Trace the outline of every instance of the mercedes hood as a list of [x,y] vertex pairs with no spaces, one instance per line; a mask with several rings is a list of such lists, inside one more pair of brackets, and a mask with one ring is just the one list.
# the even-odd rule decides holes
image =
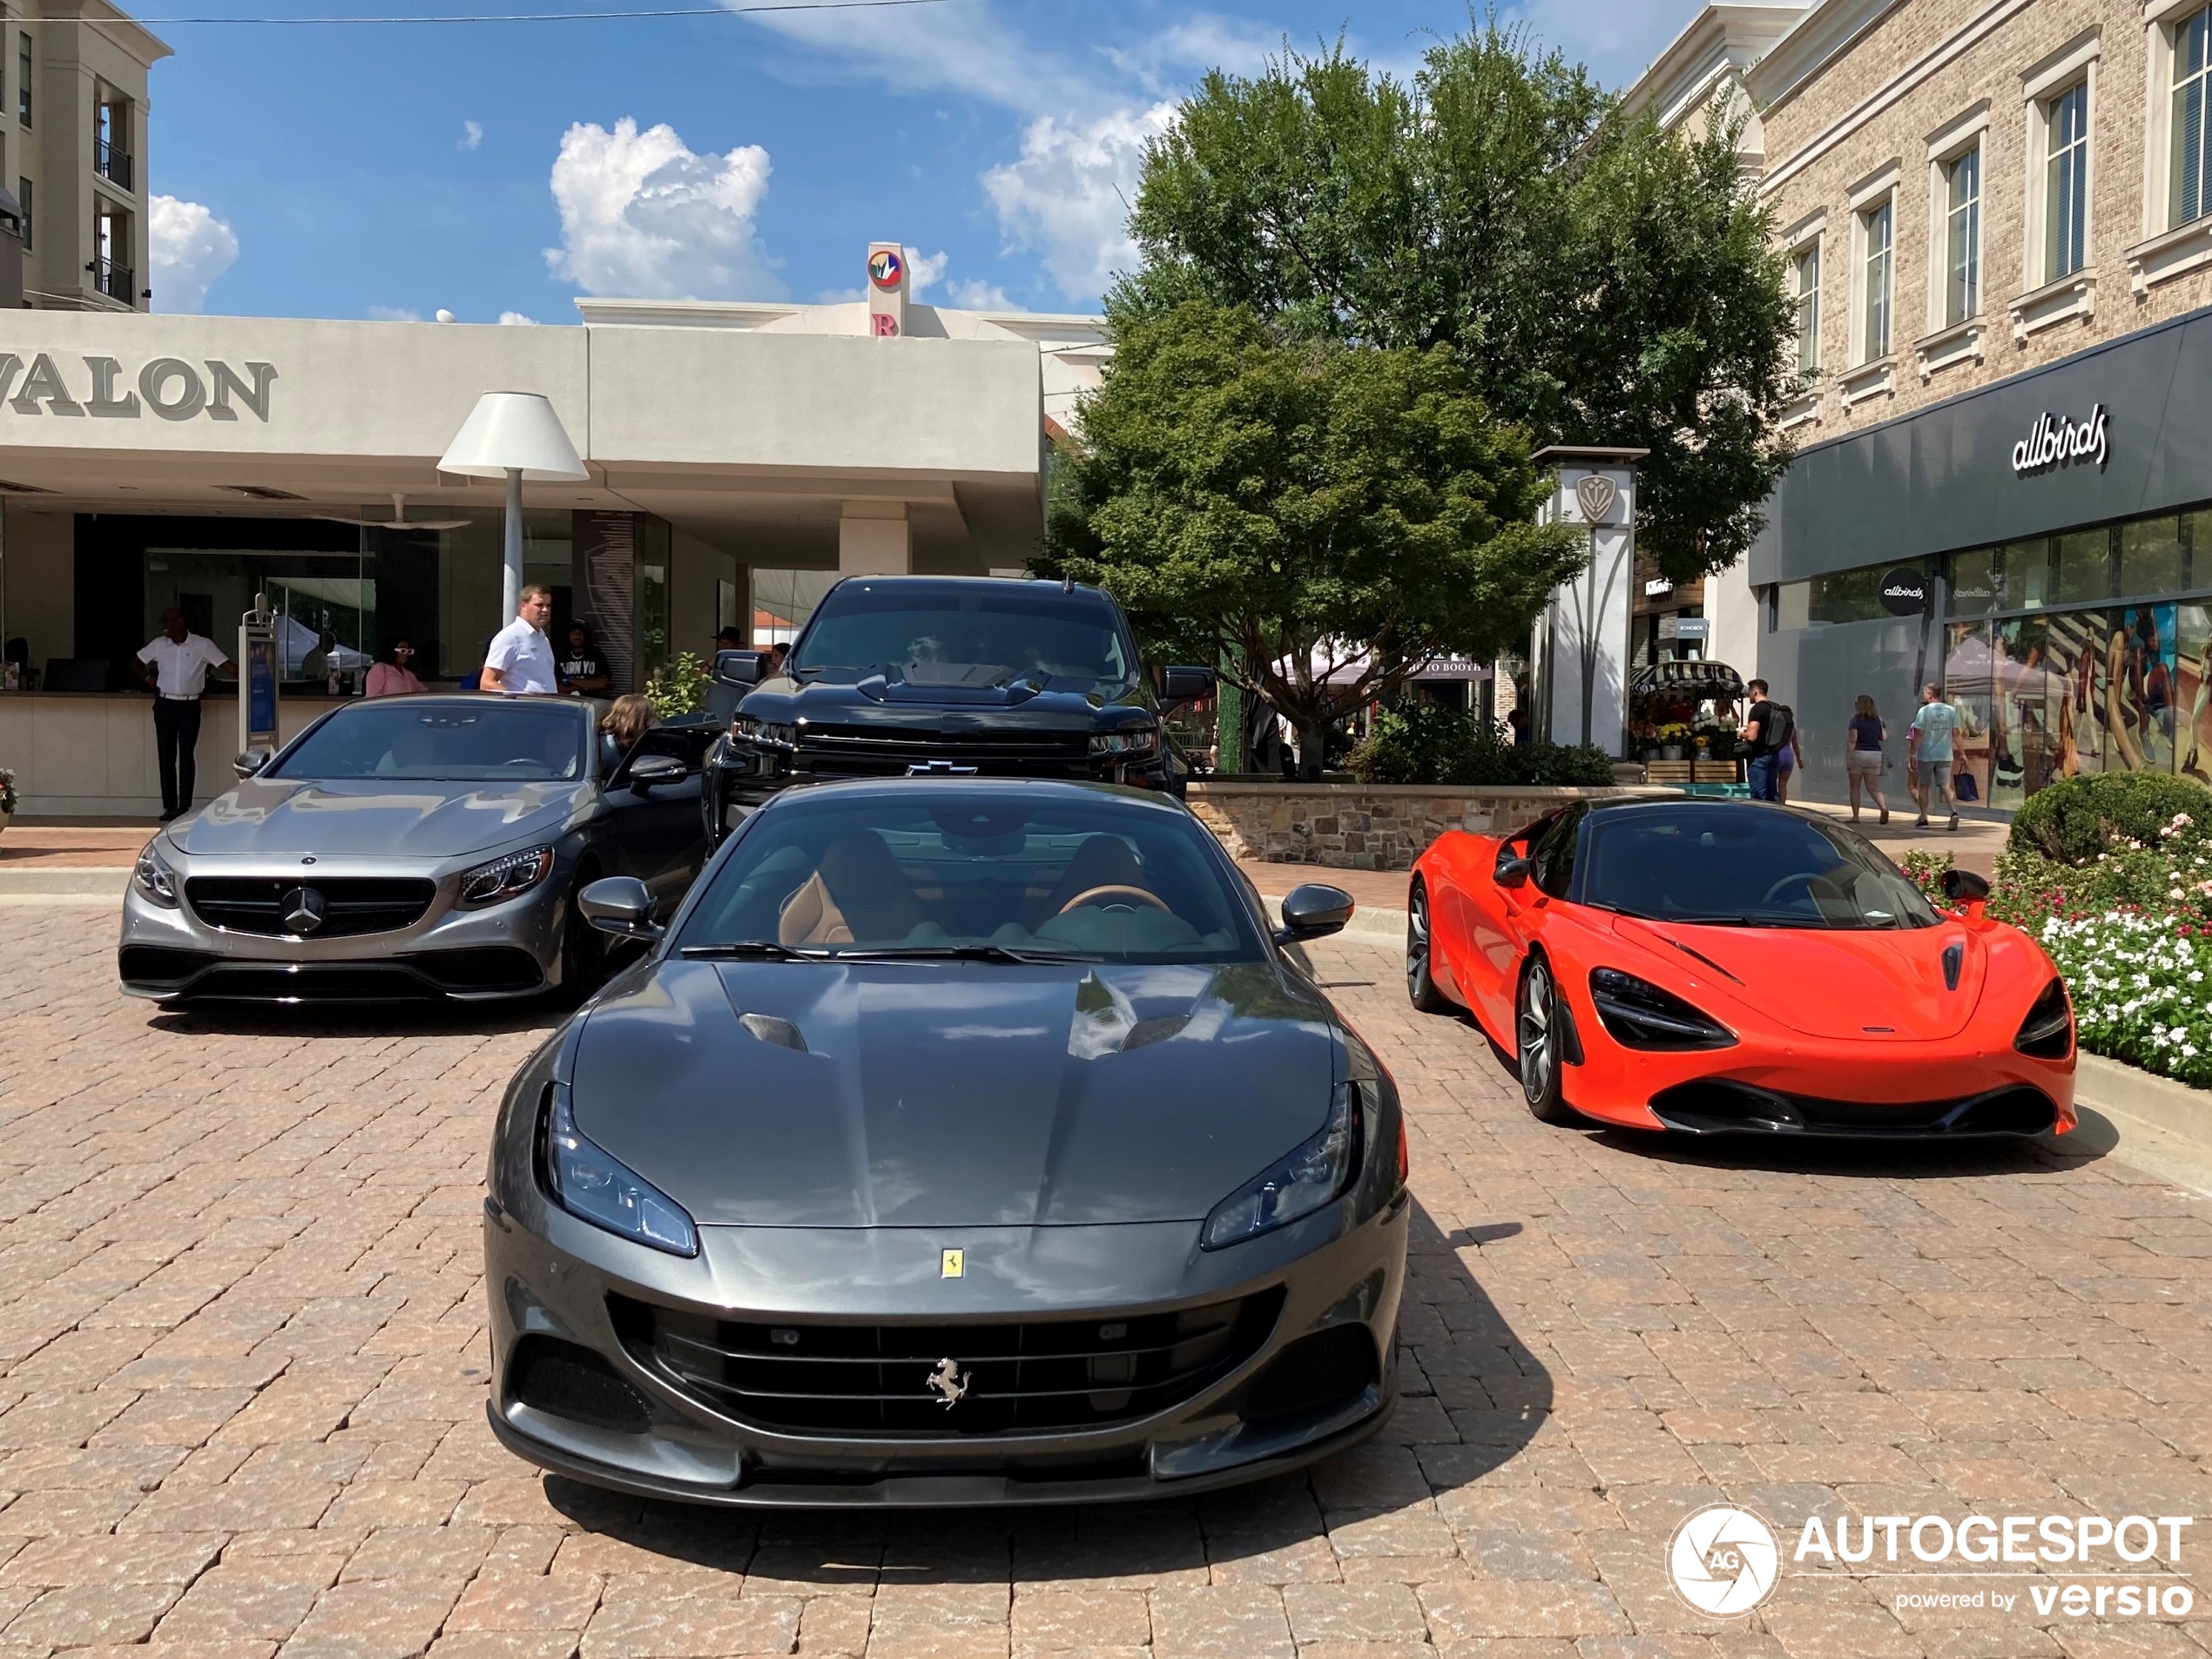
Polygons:
[[590,1010],[573,1054],[571,1100],[582,1133],[678,1201],[699,1224],[840,1227],[1062,1224],[1201,1220],[1217,1203],[1322,1128],[1343,1062],[1326,1007],[1261,964],[1175,966],[711,962],[671,960],[633,990]]
[[172,838],[191,856],[313,855],[327,859],[381,855],[407,859],[440,859],[504,846],[529,834],[553,840],[572,815],[584,785],[574,782],[528,784],[278,780],[248,779],[172,830]]

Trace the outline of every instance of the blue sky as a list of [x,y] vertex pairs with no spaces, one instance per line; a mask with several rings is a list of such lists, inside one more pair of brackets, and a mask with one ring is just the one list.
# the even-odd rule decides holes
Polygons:
[[[176,51],[154,69],[151,139],[156,309],[327,317],[433,316],[572,323],[579,293],[813,300],[859,291],[866,242],[898,237],[914,249],[927,300],[1048,310],[1087,310],[1123,256],[1120,209],[1144,139],[1206,67],[1251,68],[1285,39],[1304,48],[1343,31],[1365,57],[1402,69],[1435,37],[1467,27],[1467,7],[1445,0],[1251,0],[1197,9],[1143,0],[947,0],[942,3],[867,11],[501,25],[341,28],[154,25]],[[1528,0],[1511,12],[1620,85],[1694,14],[1696,0]],[[198,0],[189,8],[140,0],[138,15],[617,10],[678,0]]]

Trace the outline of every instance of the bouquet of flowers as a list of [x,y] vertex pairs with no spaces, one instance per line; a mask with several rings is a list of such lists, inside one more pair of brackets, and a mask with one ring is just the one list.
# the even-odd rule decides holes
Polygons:
[[18,799],[15,772],[10,768],[0,767],[0,817],[11,816],[17,808]]

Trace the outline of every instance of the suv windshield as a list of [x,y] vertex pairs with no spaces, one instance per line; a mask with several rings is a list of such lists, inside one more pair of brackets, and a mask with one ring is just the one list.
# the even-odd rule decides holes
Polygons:
[[917,685],[992,687],[1027,678],[1041,687],[1114,695],[1127,686],[1136,669],[1112,604],[1094,593],[1069,594],[1053,584],[1007,582],[941,587],[851,581],[830,591],[793,652],[794,672],[812,676],[830,671],[880,671]]
[[1260,960],[1263,948],[1196,822],[1178,813],[1107,798],[1040,799],[979,784],[947,790],[913,788],[905,799],[786,798],[754,817],[718,868],[674,945],[696,955],[753,948],[825,955],[987,953],[1134,962],[1212,962]]
[[341,708],[315,727],[262,776],[299,779],[466,781],[569,781],[583,776],[587,723],[580,703],[502,701],[487,698],[453,702],[381,701]]
[[1581,862],[1581,902],[1661,921],[1815,928],[1882,929],[1934,926],[1940,919],[1913,885],[1875,850],[1855,837],[1791,813],[1716,802],[1590,812]]

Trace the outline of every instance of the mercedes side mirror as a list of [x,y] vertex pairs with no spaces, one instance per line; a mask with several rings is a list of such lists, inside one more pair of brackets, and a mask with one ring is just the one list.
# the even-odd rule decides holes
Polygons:
[[732,686],[752,686],[763,680],[766,653],[746,650],[729,650],[716,652],[711,676],[717,683]]
[[1170,665],[1162,670],[1162,700],[1170,705],[1203,698],[1214,691],[1217,672],[1211,667],[1190,665]]
[[234,774],[241,780],[252,778],[266,767],[273,758],[273,752],[265,747],[258,747],[235,756],[233,763]]
[[1352,897],[1340,889],[1322,884],[1304,884],[1293,889],[1281,902],[1282,927],[1272,934],[1276,944],[1300,942],[1334,934],[1346,927],[1355,909]]
[[644,795],[654,787],[681,784],[690,773],[683,762],[675,757],[664,755],[645,755],[638,758],[631,766],[627,780],[628,787],[635,793]]
[[1991,890],[1990,881],[1977,873],[1954,867],[1943,873],[1940,884],[1946,900],[1954,907],[1966,907],[1971,914],[1988,899]]
[[1499,887],[1517,888],[1527,883],[1532,868],[1532,861],[1526,854],[1514,853],[1509,846],[1501,849],[1494,868],[1494,881]]
[[653,919],[651,896],[643,882],[633,877],[610,877],[586,885],[577,898],[578,907],[587,921],[598,930],[622,937],[657,941],[664,931]]

